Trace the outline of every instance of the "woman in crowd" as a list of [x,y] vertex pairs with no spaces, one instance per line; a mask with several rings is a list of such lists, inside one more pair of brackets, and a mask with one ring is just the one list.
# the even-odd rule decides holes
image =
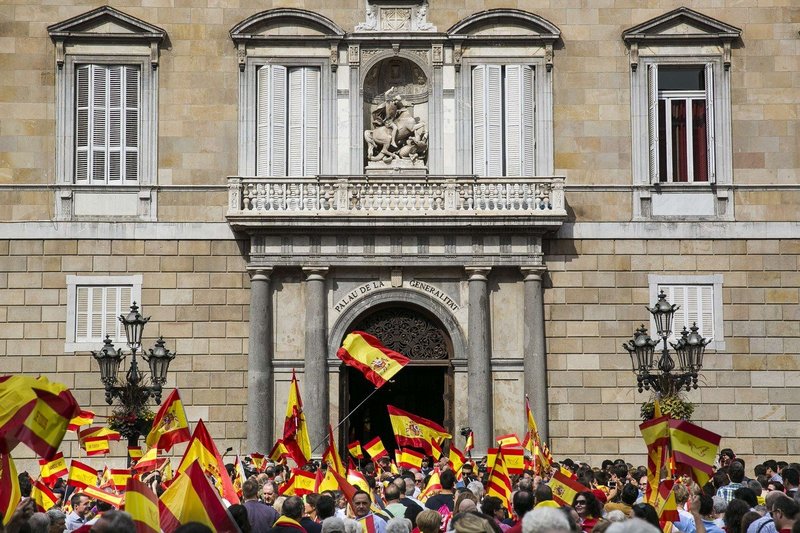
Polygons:
[[603,509],[600,503],[592,492],[584,491],[577,494],[573,501],[573,507],[578,515],[580,521],[579,525],[582,531],[589,533],[597,523],[602,516]]

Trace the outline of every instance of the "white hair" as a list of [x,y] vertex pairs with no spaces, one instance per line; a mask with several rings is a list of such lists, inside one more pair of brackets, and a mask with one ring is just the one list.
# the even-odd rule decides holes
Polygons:
[[345,525],[342,519],[338,517],[334,516],[326,518],[322,521],[321,528],[322,533],[345,533]]
[[477,497],[479,501],[482,499],[485,493],[485,490],[482,483],[479,481],[472,481],[467,485],[467,489],[471,492]]
[[539,507],[525,514],[522,520],[522,529],[523,533],[568,533],[571,531],[569,521],[564,512],[559,509],[548,507]]
[[638,518],[633,518],[628,520],[611,524],[606,531],[606,533],[660,533],[660,530],[651,524]]
[[628,518],[623,511],[619,510],[612,510],[605,517],[607,521],[612,522],[621,522],[627,520]]
[[361,533],[362,527],[360,523],[353,519],[349,518],[343,518],[345,533]]
[[410,533],[410,530],[408,522],[404,517],[397,517],[389,520],[386,526],[386,533]]

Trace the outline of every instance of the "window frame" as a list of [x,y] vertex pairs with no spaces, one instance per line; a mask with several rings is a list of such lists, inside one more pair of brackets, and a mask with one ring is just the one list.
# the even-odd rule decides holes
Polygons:
[[[97,342],[78,341],[76,335],[76,329],[78,321],[78,311],[77,304],[78,288],[88,286],[112,287],[131,286],[131,301],[141,302],[143,276],[141,274],[125,276],[90,276],[70,275],[66,276],[67,292],[67,314],[65,352],[83,352],[91,350],[97,350],[102,347],[102,339]],[[111,339],[115,342],[126,341],[124,337]]]
[[[713,335],[700,332],[706,338],[712,337],[712,342],[708,345],[708,349],[719,351],[725,351],[724,323],[722,295],[723,276],[719,274],[711,275],[663,275],[649,274],[648,278],[649,292],[649,301],[654,302],[658,300],[659,286],[686,287],[711,286]],[[673,336],[679,335],[683,325],[679,328],[673,325]],[[651,318],[651,331],[654,331],[654,324]],[[671,305],[677,303],[670,300]],[[674,342],[672,336],[670,340]]]

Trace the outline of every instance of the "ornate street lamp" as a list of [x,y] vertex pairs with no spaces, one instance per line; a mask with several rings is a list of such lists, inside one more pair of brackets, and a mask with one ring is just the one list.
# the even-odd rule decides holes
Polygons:
[[[659,340],[652,339],[647,333],[647,329],[642,325],[635,332],[632,340],[622,345],[631,357],[633,371],[637,376],[638,392],[651,389],[663,396],[672,396],[685,387],[687,391],[697,387],[698,372],[702,369],[704,352],[707,345],[712,341],[701,336],[696,323],[688,330],[684,327],[681,336],[676,343],[669,343],[676,352],[678,360],[678,369],[670,353],[667,340],[671,334],[674,314],[680,307],[668,302],[662,289],[655,305],[647,308],[653,316]],[[655,348],[659,343],[664,343],[657,363],[654,359]]]
[[159,337],[154,346],[148,353],[142,349],[142,357],[149,365],[149,377],[139,370],[137,354],[141,349],[141,341],[144,328],[150,319],[141,315],[135,301],[131,306],[129,313],[118,316],[125,329],[126,342],[131,354],[130,366],[125,375],[124,382],[118,379],[120,365],[125,358],[122,348],[116,350],[109,336],[104,339],[102,349],[91,353],[100,366],[100,377],[105,389],[105,400],[111,406],[116,398],[120,404],[114,411],[112,428],[117,430],[128,439],[128,446],[138,446],[138,440],[152,420],[152,414],[146,406],[151,397],[157,405],[161,403],[161,395],[170,363],[176,354],[165,347],[163,337]]

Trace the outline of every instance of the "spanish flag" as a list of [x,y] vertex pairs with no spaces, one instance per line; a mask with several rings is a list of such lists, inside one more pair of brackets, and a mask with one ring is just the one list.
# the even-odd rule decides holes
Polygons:
[[670,419],[668,422],[670,443],[673,457],[678,471],[689,474],[702,487],[708,482],[714,471],[713,465],[717,454],[721,437],[713,432],[704,429],[687,421]]
[[500,447],[505,447],[522,446],[517,435],[513,433],[497,437],[497,442]]
[[161,529],[159,521],[159,502],[157,497],[153,491],[144,483],[134,478],[129,478],[127,481],[124,508],[125,511],[130,514],[136,526],[137,533],[160,533]]
[[468,454],[473,448],[474,450],[474,432],[470,430],[466,438],[464,452]]
[[190,522],[198,522],[207,526],[213,531],[224,533],[238,533],[240,530],[222,502],[219,496],[206,477],[203,466],[194,461],[183,470],[183,475],[178,476],[162,495],[159,502],[160,528],[164,531],[173,531],[183,524]]
[[109,504],[118,509],[119,509],[123,501],[123,497],[119,495],[108,492],[98,487],[93,486],[89,486],[81,490],[83,494],[87,495],[90,499],[102,501]]
[[435,439],[448,439],[452,437],[443,427],[432,421],[402,410],[388,404],[387,408],[389,413],[391,423],[397,443],[401,447],[409,446],[423,449],[427,452],[431,451],[431,442]]
[[356,487],[361,490],[365,492],[370,492],[369,486],[365,478],[362,473],[355,468],[351,463],[348,467],[348,469],[346,481],[352,486]]
[[423,454],[409,449],[403,449],[401,453],[399,462],[399,466],[406,469],[419,469],[422,467],[422,463],[424,456]]
[[119,441],[121,437],[120,433],[107,427],[99,426],[91,427],[84,430],[79,431],[78,436],[80,441],[82,442],[86,439],[104,437],[108,439],[108,440]]
[[109,472],[111,480],[114,484],[117,489],[121,491],[124,490],[132,476],[131,475],[131,471],[128,469],[110,469]]
[[342,475],[346,475],[346,469],[338,452],[335,445],[332,429],[329,424],[328,433],[328,445],[323,454],[323,461],[328,463],[329,467],[333,469],[338,473]]
[[234,473],[232,478],[232,482],[234,489],[239,497],[242,498],[242,487],[246,477],[238,454],[235,458],[233,465],[234,465]]
[[266,463],[264,455],[259,453],[254,452],[250,454],[250,458],[253,465],[258,472],[262,472],[265,468]]
[[442,454],[442,439],[434,439],[430,442],[431,448],[431,454],[434,460],[439,460]]
[[51,460],[39,459],[40,471],[40,477],[48,484],[54,484],[57,478],[68,474],[68,470],[62,452],[58,452]]
[[292,470],[292,477],[278,488],[281,495],[293,495],[302,496],[306,494],[314,493],[316,482],[316,476],[310,472],[296,468]]
[[552,464],[552,457],[546,444],[541,440],[535,420],[531,410],[528,398],[526,396],[525,405],[528,424],[528,434],[526,440],[528,444],[528,449],[534,457],[534,462],[537,463],[539,475],[544,475],[550,471]]
[[339,485],[334,475],[334,470],[330,467],[326,468],[328,469],[318,468],[315,475],[315,480],[314,493],[320,494],[325,491],[330,490],[335,491],[339,489]]
[[373,439],[365,444],[365,450],[369,455],[374,462],[385,456],[389,456],[379,436]]
[[289,456],[289,452],[284,444],[282,439],[278,439],[270,452],[268,456],[271,460],[275,461],[279,461],[285,457]]
[[87,487],[97,485],[97,471],[92,467],[74,459],[71,462],[67,484],[68,485],[74,486],[79,489],[84,489]]
[[133,463],[136,463],[143,456],[143,452],[140,446],[128,446],[128,455]]
[[501,448],[505,466],[508,474],[511,475],[521,475],[524,470],[524,450],[520,447],[503,447]]
[[363,459],[364,455],[361,446],[360,442],[358,440],[348,444],[348,451],[354,458],[359,459]]
[[68,431],[78,432],[80,427],[84,425],[89,425],[93,423],[95,417],[95,413],[91,411],[87,410],[81,410],[79,414],[71,419],[67,427]]
[[336,356],[347,365],[356,368],[378,389],[386,383],[410,361],[407,357],[382,345],[378,339],[367,333],[360,331],[353,331],[346,336],[342,346],[337,352]]
[[449,464],[455,473],[460,476],[461,470],[466,461],[466,458],[463,453],[451,444],[449,450]]
[[90,437],[82,440],[81,445],[86,452],[88,456],[93,456],[107,454],[110,452],[110,444],[109,439],[106,435],[102,437]]
[[428,482],[425,487],[421,492],[418,497],[419,501],[424,502],[431,496],[439,492],[442,488],[440,480],[440,476],[439,469],[435,468],[432,472]]
[[158,468],[158,452],[157,448],[152,448],[140,457],[132,468],[133,472],[145,472],[154,470]]
[[42,458],[49,459],[55,456],[62,441],[70,420],[80,412],[80,407],[68,388],[61,384],[51,382],[44,377],[35,378],[22,375],[0,377],[0,403],[3,407],[0,417],[0,443],[6,453],[10,453],[19,442],[23,442]]
[[656,492],[653,505],[658,514],[662,530],[667,522],[672,522],[679,521],[680,517],[673,489],[675,481],[672,479],[665,479],[659,483]]
[[283,436],[283,443],[286,448],[298,467],[304,466],[311,458],[311,449],[304,411],[298,383],[295,372],[293,370],[286,411]]
[[576,480],[569,477],[560,470],[553,474],[549,484],[553,494],[553,499],[561,506],[572,506],[575,496],[580,492],[584,492],[590,490]]
[[184,473],[195,461],[202,467],[203,471],[211,474],[217,482],[217,488],[223,497],[231,504],[236,504],[240,502],[215,443],[208,432],[202,420],[196,424],[194,433],[178,468],[178,473]]
[[2,518],[2,525],[8,524],[21,498],[18,475],[15,465],[10,453],[2,453],[0,456],[0,518]]
[[191,436],[185,411],[177,389],[173,389],[154,417],[151,431],[146,438],[146,447],[155,447],[168,452],[175,444],[189,441]]
[[490,473],[486,489],[486,495],[498,497],[503,503],[506,509],[511,510],[511,497],[512,487],[508,471],[505,465],[504,456],[505,449],[500,448],[493,468]]
[[38,479],[34,481],[31,492],[31,498],[35,503],[37,508],[37,512],[46,512],[56,504],[59,499],[42,480]]
[[[335,478],[338,484],[338,490],[340,490],[345,497],[348,502],[352,504],[352,500],[354,496],[357,491],[356,487],[351,484],[347,479],[334,471],[329,471],[331,475]],[[365,485],[367,483],[364,481]]]

